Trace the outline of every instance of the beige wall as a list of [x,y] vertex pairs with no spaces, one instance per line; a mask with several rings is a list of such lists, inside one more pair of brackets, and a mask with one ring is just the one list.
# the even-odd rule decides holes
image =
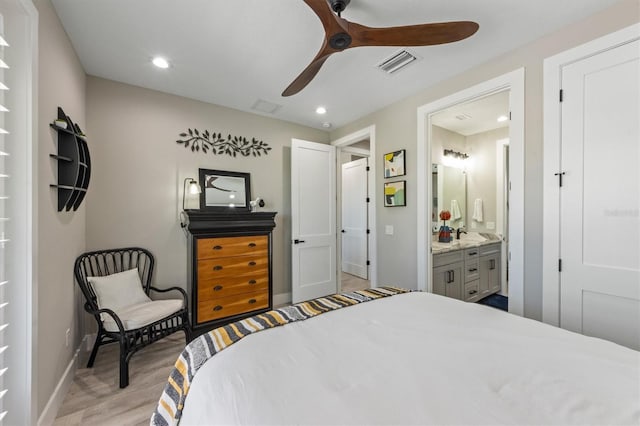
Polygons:
[[[273,242],[273,269],[274,295],[290,292],[290,205],[289,194],[291,137],[328,143],[328,133],[274,119],[93,77],[87,77],[87,107],[88,135],[92,142],[92,179],[87,198],[87,248],[92,249],[129,246],[142,246],[151,250],[156,257],[155,281],[160,288],[176,285],[187,287],[187,240],[178,222],[184,177],[198,178],[198,168],[250,172],[252,199],[259,195],[266,203],[263,211],[277,211]],[[192,151],[175,142],[188,128],[213,131],[263,140],[273,148],[268,155],[259,157],[234,157]]]
[[[73,280],[73,265],[75,258],[85,249],[85,203],[75,212],[57,212],[57,192],[48,186],[57,182],[57,170],[55,161],[48,155],[57,152],[57,137],[55,131],[48,126],[57,116],[57,106],[62,107],[68,115],[84,129],[86,128],[85,111],[85,74],[49,0],[39,0],[34,2],[39,14],[39,39],[38,122],[37,145],[38,160],[37,183],[37,254],[37,304],[37,367],[34,373],[37,386],[37,413],[40,415],[72,358],[82,336],[78,319],[83,317],[75,314],[79,309],[79,295]],[[71,329],[72,337],[69,347],[65,345],[66,329]],[[91,151],[93,144],[90,140],[89,145]]]
[[[497,160],[497,140],[508,139],[509,135],[509,127],[505,127],[468,136],[464,139],[466,146],[465,150],[470,156],[470,161],[467,170],[467,209],[468,215],[467,228],[472,231],[497,233],[495,226],[497,218],[496,198],[497,178],[496,174]],[[472,220],[474,209],[474,201],[478,198],[483,200],[483,222],[476,222]],[[488,222],[494,222],[494,228],[488,228]]]
[[[636,0],[624,0],[612,7],[583,21],[576,23],[527,45],[436,85],[429,86],[429,82],[425,81],[426,89],[415,95],[376,112],[332,132],[331,136],[333,140],[371,125],[376,125],[376,151],[382,153],[405,148],[407,156],[407,207],[390,209],[380,206],[377,213],[378,259],[377,271],[380,285],[395,284],[415,288],[417,262],[427,261],[416,258],[415,251],[406,249],[416,247],[416,172],[417,108],[421,106],[524,66],[526,72],[525,97],[525,253],[524,290],[525,316],[541,320],[542,306],[542,166],[543,59],[640,21],[640,2]],[[395,235],[390,236],[384,235],[384,227],[387,223],[395,226]],[[376,186],[381,189],[383,179],[380,175]],[[375,161],[382,167],[382,156]]]

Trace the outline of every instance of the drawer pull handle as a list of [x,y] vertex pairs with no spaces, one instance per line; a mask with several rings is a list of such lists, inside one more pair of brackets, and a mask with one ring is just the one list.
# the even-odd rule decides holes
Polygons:
[[477,270],[477,268],[472,268],[467,271],[471,272],[476,272]]
[[472,295],[477,293],[477,290],[472,290],[467,294]]
[[218,271],[223,269],[223,266],[219,265],[217,265],[213,267],[213,270]]
[[256,262],[254,261],[252,261],[247,264],[250,266],[255,266],[256,264]]
[[255,304],[257,302],[256,299],[251,299],[247,302],[250,304]]
[[248,284],[253,285],[254,285],[258,282],[257,281],[252,279],[252,280],[249,281]]
[[256,243],[252,243],[254,242],[250,243],[247,245],[250,247],[256,247]]
[[496,268],[496,263],[494,259],[490,259],[490,269],[492,270]]
[[476,255],[479,253],[476,251],[472,252],[470,252],[469,255],[472,256]]
[[223,289],[223,286],[219,285],[217,285],[212,289],[215,291],[219,291]]
[[213,247],[213,250],[221,250],[222,248],[222,246],[218,245],[217,245]]
[[214,311],[218,311],[222,310],[222,306],[218,305],[213,308]]

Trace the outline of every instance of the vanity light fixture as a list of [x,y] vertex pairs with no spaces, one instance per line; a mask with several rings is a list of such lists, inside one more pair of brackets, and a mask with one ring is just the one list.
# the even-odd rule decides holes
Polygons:
[[316,108],[316,113],[320,115],[322,115],[326,114],[327,110],[324,106],[320,106]]
[[160,68],[165,69],[169,67],[169,63],[165,58],[159,57],[155,57],[152,59],[152,63],[157,67]]
[[444,152],[444,156],[447,157],[451,157],[462,160],[465,160],[469,158],[469,155],[465,153],[458,152],[450,149],[445,149]]

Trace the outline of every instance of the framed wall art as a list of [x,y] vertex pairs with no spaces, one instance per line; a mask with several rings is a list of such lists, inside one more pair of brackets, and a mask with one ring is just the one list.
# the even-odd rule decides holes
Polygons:
[[248,173],[217,170],[199,169],[199,182],[202,189],[200,196],[200,208],[208,210],[228,211],[229,209],[233,209],[241,211],[250,211],[249,203],[251,199],[250,188],[250,174]]
[[386,182],[384,184],[384,206],[389,207],[406,206],[406,181],[402,180],[404,181]]
[[384,177],[387,178],[393,177],[402,176],[406,174],[405,167],[405,149],[396,151],[390,153],[384,154]]

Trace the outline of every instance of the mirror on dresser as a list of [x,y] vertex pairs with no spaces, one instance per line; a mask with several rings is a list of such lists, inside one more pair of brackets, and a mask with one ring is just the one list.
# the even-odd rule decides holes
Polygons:
[[442,223],[439,220],[439,212],[443,210],[449,210],[451,213],[451,218],[446,225],[456,229],[465,226],[467,214],[467,196],[466,173],[461,169],[440,164],[432,164],[432,183],[433,187],[432,192],[433,196],[432,207],[433,232],[437,231]]

